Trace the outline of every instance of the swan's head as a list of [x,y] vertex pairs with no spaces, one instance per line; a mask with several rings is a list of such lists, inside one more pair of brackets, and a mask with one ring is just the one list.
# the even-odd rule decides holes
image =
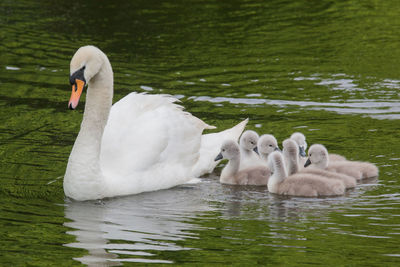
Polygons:
[[72,91],[70,100],[68,106],[71,109],[75,109],[77,106],[84,87],[100,70],[104,62],[105,54],[101,50],[96,47],[92,46],[83,46],[77,50],[71,60],[70,65],[70,83],[72,86]]
[[319,144],[315,144],[310,147],[310,148],[308,152],[308,159],[306,162],[304,166],[306,167],[311,164],[321,168],[326,168],[329,163],[328,152],[324,145]]
[[291,135],[290,139],[294,140],[298,145],[299,147],[299,155],[302,157],[306,157],[306,153],[305,152],[307,148],[307,144],[306,140],[305,135],[299,132],[296,132]]
[[272,135],[268,134],[261,135],[257,143],[257,149],[258,153],[266,155],[268,155],[274,151],[280,151],[276,138]]
[[283,153],[286,157],[291,159],[295,159],[298,157],[299,153],[299,147],[297,143],[294,140],[290,139],[287,139],[282,142],[283,147]]
[[222,144],[220,153],[218,155],[215,159],[215,161],[217,161],[223,159],[227,159],[229,160],[240,157],[240,152],[238,144],[235,141],[231,140],[227,140]]
[[256,132],[251,130],[247,130],[241,135],[240,140],[240,147],[246,150],[248,150],[250,151],[256,148],[259,137],[259,136]]

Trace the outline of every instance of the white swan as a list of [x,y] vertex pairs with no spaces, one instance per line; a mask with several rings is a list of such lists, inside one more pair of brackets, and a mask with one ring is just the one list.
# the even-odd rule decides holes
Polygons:
[[268,188],[269,192],[283,195],[300,196],[307,197],[330,196],[343,195],[345,192],[345,187],[342,181],[334,179],[328,179],[308,173],[298,173],[288,176],[283,157],[281,153],[277,151],[274,152],[269,155],[269,164],[273,166],[274,173],[271,176],[268,181]]
[[347,160],[343,161],[331,161],[327,149],[323,145],[319,144],[315,144],[310,147],[308,154],[308,159],[304,166],[306,167],[310,165],[312,167],[345,174],[353,177],[359,180],[364,178],[377,177],[379,172],[378,168],[373,164],[368,162],[350,161]]
[[241,158],[240,153],[240,149],[238,145],[234,140],[228,140],[223,143],[221,147],[221,151],[215,159],[217,161],[224,158],[229,160],[228,164],[224,168],[221,173],[220,178],[220,182],[226,184],[249,185],[262,185],[266,186],[268,182],[271,172],[265,165],[253,166],[239,171],[240,162]]
[[106,55],[100,50],[93,46],[84,46],[77,50],[70,63],[70,81],[72,85],[72,92],[69,104],[69,109],[75,109],[78,104],[79,98],[86,83],[88,84],[85,108],[81,128],[70,155],[64,178],[64,191],[67,196],[77,200],[86,200],[132,194],[169,188],[184,183],[206,172],[211,172],[217,164],[214,160],[224,139],[238,139],[248,121],[247,119],[231,129],[218,133],[202,135],[204,129],[214,128],[188,113],[183,111],[181,106],[174,104],[178,100],[168,95],[151,95],[131,93],[112,106],[113,88],[113,74],[111,65]]
[[284,159],[287,165],[288,175],[296,173],[307,173],[319,176],[330,179],[337,179],[343,182],[346,188],[354,188],[356,185],[356,178],[343,174],[325,170],[311,167],[305,168],[299,165],[299,158],[298,145],[294,140],[290,139],[283,140],[283,151]]
[[239,144],[240,148],[240,170],[242,170],[253,166],[257,166],[262,165],[262,162],[259,156],[254,150],[256,149],[259,136],[255,131],[251,130],[247,130],[245,131],[244,131],[240,138]]

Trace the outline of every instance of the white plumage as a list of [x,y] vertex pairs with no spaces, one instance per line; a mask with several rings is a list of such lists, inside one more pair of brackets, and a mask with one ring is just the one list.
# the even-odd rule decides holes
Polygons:
[[[113,75],[111,66],[106,55],[97,48],[92,46],[84,46],[77,51],[71,61],[71,77],[75,77],[82,71],[88,85],[85,110],[81,128],[70,155],[64,179],[64,191],[66,195],[77,200],[84,200],[132,194],[169,188],[186,182],[205,173],[212,171],[218,162],[213,162],[224,139],[238,139],[246,124],[247,120],[228,130],[218,133],[202,135],[203,130],[213,128],[189,113],[183,111],[182,107],[174,103],[179,100],[167,95],[152,95],[132,93],[111,106],[113,91]],[[70,108],[76,107],[77,101],[73,102],[71,96]]]

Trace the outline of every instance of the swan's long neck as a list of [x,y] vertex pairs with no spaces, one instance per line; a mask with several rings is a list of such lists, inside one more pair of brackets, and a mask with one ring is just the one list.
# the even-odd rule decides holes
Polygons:
[[[88,83],[86,101],[81,128],[70,155],[64,180],[64,188],[66,195],[78,200],[88,199],[92,199],[103,196],[106,189],[103,175],[101,171],[99,160],[101,148],[101,142],[105,126],[107,122],[112,103],[113,91],[113,75],[111,65],[104,54],[104,59],[99,71]],[[79,196],[73,195],[73,192],[85,192],[92,195]],[[72,186],[79,186],[80,190],[68,188]],[[75,180],[80,182],[74,182]]]

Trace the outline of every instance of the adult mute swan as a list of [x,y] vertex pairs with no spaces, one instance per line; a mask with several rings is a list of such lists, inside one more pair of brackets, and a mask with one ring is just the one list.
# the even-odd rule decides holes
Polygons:
[[93,46],[84,46],[77,50],[70,63],[70,82],[72,86],[71,98],[68,105],[70,109],[76,109],[81,94],[86,83],[88,84],[86,101],[81,128],[77,137],[69,158],[64,179],[64,191],[67,196],[76,200],[88,200],[132,194],[169,188],[187,182],[193,178],[212,171],[218,162],[213,162],[224,140],[229,139],[237,140],[247,123],[247,119],[230,129],[217,133],[202,135],[203,130],[213,128],[189,113],[183,111],[182,107],[174,103],[179,101],[171,96],[163,95],[151,95],[131,93],[112,105],[113,89],[113,73],[111,65],[106,55],[99,49]]

